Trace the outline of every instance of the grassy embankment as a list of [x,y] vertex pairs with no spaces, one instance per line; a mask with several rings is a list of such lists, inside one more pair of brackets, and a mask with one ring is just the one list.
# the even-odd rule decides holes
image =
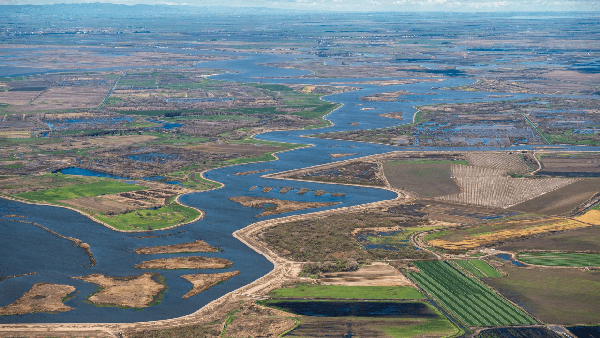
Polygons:
[[280,302],[285,302],[284,298],[304,298],[298,302],[310,302],[315,298],[324,303],[333,302],[338,302],[342,299],[359,299],[363,302],[369,299],[374,301],[384,299],[394,299],[398,301],[405,301],[407,305],[420,305],[418,313],[409,314],[390,318],[382,317],[337,316],[325,317],[300,316],[295,318],[299,321],[299,326],[285,335],[291,337],[302,337],[309,334],[328,330],[328,333],[344,335],[348,333],[348,327],[356,336],[381,334],[393,337],[456,337],[465,333],[446,318],[435,308],[428,303],[419,301],[425,299],[424,295],[412,287],[357,286],[314,285],[306,284],[299,284],[292,287],[273,290],[270,295],[272,299],[257,302],[262,305],[277,308]]

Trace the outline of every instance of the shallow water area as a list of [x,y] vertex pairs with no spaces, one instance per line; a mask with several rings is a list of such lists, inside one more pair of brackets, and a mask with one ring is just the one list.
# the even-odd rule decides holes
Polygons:
[[267,301],[265,305],[273,306],[292,313],[299,315],[321,317],[375,317],[392,318],[399,317],[403,318],[418,317],[420,318],[437,316],[423,303],[418,302],[366,301],[357,302],[337,301],[278,301]]

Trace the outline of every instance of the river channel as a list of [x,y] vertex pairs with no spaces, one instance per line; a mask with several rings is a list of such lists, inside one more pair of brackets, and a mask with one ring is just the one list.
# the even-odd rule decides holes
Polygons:
[[[147,233],[125,233],[115,232],[73,211],[57,207],[33,205],[0,199],[0,215],[18,215],[24,218],[0,217],[0,277],[36,272],[38,274],[3,280],[0,284],[0,307],[10,304],[27,292],[34,283],[43,282],[72,285],[81,293],[66,303],[75,310],[57,314],[38,313],[15,316],[0,316],[0,323],[134,322],[167,319],[189,314],[227,293],[247,284],[268,273],[273,267],[272,263],[233,237],[232,233],[256,221],[309,212],[356,205],[395,198],[397,194],[383,189],[277,180],[261,178],[262,173],[244,176],[233,176],[235,172],[272,169],[271,173],[333,162],[330,153],[357,153],[357,157],[399,150],[494,150],[494,148],[405,148],[365,143],[308,138],[302,136],[318,132],[381,128],[411,122],[415,105],[501,100],[487,96],[503,94],[440,90],[431,88],[467,84],[475,80],[453,77],[441,82],[380,87],[372,85],[355,85],[361,90],[323,97],[329,101],[345,104],[327,117],[335,126],[320,130],[305,130],[265,133],[255,137],[265,140],[309,144],[314,146],[279,154],[279,161],[221,168],[206,173],[205,177],[225,184],[224,188],[185,195],[180,198],[182,203],[204,210],[207,217],[196,222],[170,230]],[[223,272],[223,270],[165,270],[157,271],[165,277],[168,288],[163,301],[159,305],[145,308],[141,311],[111,307],[98,307],[84,302],[85,296],[97,290],[97,285],[69,278],[97,273],[120,277],[138,275],[146,270],[133,269],[134,265],[144,260],[172,257],[172,255],[137,255],[131,251],[142,246],[166,245],[190,242],[201,239],[212,245],[223,248],[223,252],[198,255],[220,257],[230,260],[235,264],[229,270],[239,270],[242,274],[186,300],[181,297],[190,290],[191,284],[182,278],[182,274]],[[294,57],[288,56],[234,53],[244,58],[226,61],[198,63],[198,67],[227,69],[232,72],[212,77],[220,80],[248,82],[315,84],[364,81],[370,79],[321,79],[289,78],[309,74],[305,71],[267,67],[259,64],[279,62]],[[267,217],[255,218],[262,210],[243,207],[227,199],[233,196],[255,196],[314,202],[342,202],[334,206],[300,211]],[[406,102],[360,102],[359,97],[375,93],[405,90],[414,93],[434,93],[438,95],[419,95],[408,97]],[[64,236],[78,238],[89,245],[98,264],[88,268],[89,260],[84,251],[36,226],[18,221],[35,222]],[[343,198],[329,195],[315,196],[311,193],[300,195],[292,191],[281,195],[276,188],[265,194],[261,189],[249,190],[252,186],[289,187],[344,193]],[[387,112],[404,112],[404,120],[384,118],[378,115]],[[511,100],[531,96],[522,94],[512,94]],[[17,75],[13,69],[5,75],[0,67],[0,76]],[[528,146],[515,146],[510,149],[530,149]],[[198,51],[178,50],[182,53],[199,53]],[[35,70],[41,72],[58,72],[58,70]],[[371,110],[359,110],[365,106],[376,108]],[[149,235],[159,236],[155,238],[138,238]],[[598,147],[585,147],[589,150],[600,150]],[[581,147],[564,147],[564,149],[581,149]]]

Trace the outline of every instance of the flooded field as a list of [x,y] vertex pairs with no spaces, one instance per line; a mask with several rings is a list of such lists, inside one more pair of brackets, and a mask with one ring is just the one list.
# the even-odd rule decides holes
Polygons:
[[424,318],[436,316],[426,304],[418,302],[386,302],[366,301],[358,302],[336,301],[295,301],[273,300],[271,301],[264,301],[265,305],[278,308],[292,313],[305,316],[326,317],[380,317],[384,318],[395,317],[401,318],[418,317]]

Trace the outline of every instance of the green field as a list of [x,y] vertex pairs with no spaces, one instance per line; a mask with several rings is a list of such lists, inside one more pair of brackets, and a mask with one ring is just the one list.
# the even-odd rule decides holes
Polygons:
[[173,203],[155,210],[139,210],[129,213],[113,215],[95,215],[96,218],[118,229],[125,230],[152,230],[164,228],[193,220],[200,216],[200,212],[196,209]]
[[516,325],[525,324],[536,324],[535,320],[515,306],[495,293],[489,288],[474,278],[466,277],[448,263],[440,261],[418,261],[414,263],[422,272],[406,274],[412,279],[419,284],[422,288],[435,297],[440,304],[468,326]]
[[534,252],[530,253],[521,253],[517,255],[517,259],[525,263],[536,265],[549,266],[581,267],[590,266],[600,266],[600,254],[582,253],[564,253],[542,252]]
[[327,285],[299,284],[289,288],[276,289],[271,292],[271,297],[307,298],[329,298],[352,299],[424,299],[424,295],[412,287],[388,286],[349,286]]
[[100,181],[95,183],[81,184],[58,188],[28,192],[14,195],[28,200],[53,202],[55,201],[83,197],[94,196],[124,192],[128,192],[146,189],[146,187],[142,187],[135,185],[114,181]]
[[500,277],[502,276],[498,271],[493,268],[486,262],[482,260],[458,260],[454,261],[459,267],[471,273],[475,276],[480,278],[483,277]]

